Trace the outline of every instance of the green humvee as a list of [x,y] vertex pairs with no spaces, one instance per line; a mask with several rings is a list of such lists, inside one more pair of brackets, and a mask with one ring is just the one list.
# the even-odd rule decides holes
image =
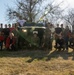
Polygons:
[[[27,46],[26,47],[31,44],[32,45],[34,45],[38,47],[41,42],[41,41],[43,37],[44,32],[46,28],[43,24],[39,23],[35,24],[37,23],[25,23],[23,27],[19,27],[18,30],[20,36],[19,37],[19,41],[23,43],[24,44],[20,44],[23,46]],[[38,38],[39,36],[39,44],[38,44],[33,41],[35,39],[30,39],[33,37],[34,33],[37,34]]]

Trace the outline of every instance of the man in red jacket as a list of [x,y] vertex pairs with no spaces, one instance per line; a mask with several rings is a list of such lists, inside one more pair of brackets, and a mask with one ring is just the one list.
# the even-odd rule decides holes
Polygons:
[[6,40],[6,48],[9,50],[15,50],[15,38],[13,33],[10,33]]

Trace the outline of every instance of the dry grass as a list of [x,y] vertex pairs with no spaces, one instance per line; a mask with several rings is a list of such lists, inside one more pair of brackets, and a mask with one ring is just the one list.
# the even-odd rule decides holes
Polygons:
[[53,49],[52,51],[47,50],[41,51],[43,50],[28,50],[14,51],[15,52],[11,51],[1,51],[0,54],[0,75],[74,75],[74,51],[73,53],[71,49],[68,51],[70,52],[64,51],[57,52],[57,51]]

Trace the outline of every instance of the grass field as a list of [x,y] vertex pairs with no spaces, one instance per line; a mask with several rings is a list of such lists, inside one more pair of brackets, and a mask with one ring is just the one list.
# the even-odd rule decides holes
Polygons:
[[12,51],[0,51],[0,75],[74,75],[74,53],[70,48],[68,52],[66,51],[61,51],[59,52],[53,49],[52,51],[47,50],[41,51],[43,50],[28,50]]

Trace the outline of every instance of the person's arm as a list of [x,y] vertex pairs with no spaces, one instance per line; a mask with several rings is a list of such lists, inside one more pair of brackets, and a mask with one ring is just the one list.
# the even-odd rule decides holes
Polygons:
[[17,23],[20,28],[21,26],[19,22],[18,21]]

